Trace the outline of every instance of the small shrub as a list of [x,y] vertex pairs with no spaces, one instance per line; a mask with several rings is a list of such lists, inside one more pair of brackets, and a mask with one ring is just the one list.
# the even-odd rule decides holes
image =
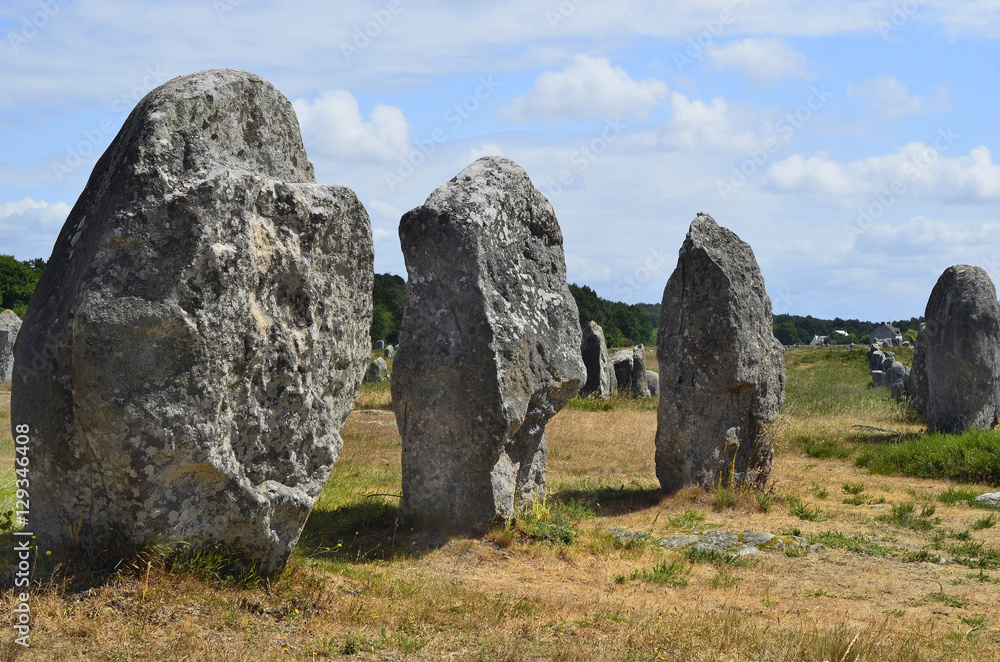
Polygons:
[[997,521],[993,515],[989,515],[975,521],[971,526],[971,530],[980,530],[992,528],[996,525]]
[[632,579],[641,579],[645,581],[660,583],[665,583],[675,587],[688,586],[688,576],[691,571],[691,566],[686,565],[680,561],[675,561],[668,563],[664,561],[650,569],[637,570],[632,574]]
[[681,514],[667,517],[668,527],[675,529],[690,529],[694,528],[706,519],[705,513],[700,510],[687,509]]
[[844,493],[854,495],[858,495],[865,491],[865,487],[863,483],[856,483],[846,482],[842,485],[842,489]]
[[693,563],[710,563],[722,567],[747,567],[751,564],[745,557],[735,554],[714,549],[703,549],[692,546],[684,550],[684,555]]
[[970,488],[959,488],[952,486],[947,489],[937,497],[938,501],[949,505],[953,505],[960,502],[966,502],[973,503],[975,498],[979,496],[982,492],[978,490]]
[[821,508],[809,505],[797,497],[790,497],[788,501],[790,514],[807,521],[821,521],[824,519]]
[[736,505],[736,493],[732,490],[721,487],[716,487],[713,491],[713,499],[716,510],[724,510],[732,508]]
[[843,500],[844,505],[845,504],[858,506],[859,505],[863,505],[866,503],[866,499],[860,495],[856,495],[849,498]]
[[930,518],[934,513],[934,507],[924,506],[919,517],[916,514],[914,504],[897,504],[892,506],[890,513],[880,515],[875,519],[891,524],[916,531],[928,531],[941,520],[931,520]]
[[720,568],[715,576],[712,580],[711,584],[713,588],[727,588],[735,585],[743,579],[727,572],[724,568]]
[[768,493],[761,492],[756,494],[756,501],[760,511],[766,513],[770,511],[774,503],[774,497]]

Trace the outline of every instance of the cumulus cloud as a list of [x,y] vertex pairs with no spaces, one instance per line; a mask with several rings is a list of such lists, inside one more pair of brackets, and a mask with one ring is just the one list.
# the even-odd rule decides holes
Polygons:
[[671,116],[662,134],[662,143],[680,149],[693,149],[717,151],[744,150],[758,146],[764,138],[756,126],[759,122],[757,115],[752,109],[735,107],[719,96],[707,103],[701,100],[692,100],[680,93],[673,92],[670,99]]
[[60,230],[71,209],[67,203],[59,202],[50,204],[43,200],[25,198],[19,201],[9,201],[0,203],[0,245],[5,253],[14,255],[20,259],[27,259],[39,257],[48,258]]
[[369,121],[364,120],[357,101],[351,93],[345,90],[325,91],[312,101],[297,99],[293,104],[301,126],[304,140],[311,155],[329,158],[358,159],[372,161],[393,161],[408,150],[411,144],[409,123],[403,112],[398,108],[378,103],[372,110]]
[[934,97],[928,102],[922,95],[910,95],[906,85],[897,79],[887,75],[881,75],[858,86],[849,83],[847,90],[849,95],[861,98],[879,112],[882,116],[890,119],[906,115],[945,111],[949,109],[946,92],[942,89],[937,90]]
[[556,122],[567,119],[603,119],[628,115],[646,118],[668,94],[668,85],[662,81],[651,78],[640,81],[633,79],[623,68],[613,66],[608,58],[577,54],[572,62],[561,71],[547,71],[540,75],[533,89],[513,100],[510,105],[500,110],[501,119],[515,122],[535,119],[545,122]]
[[917,142],[907,144],[894,154],[880,155],[849,162],[833,161],[823,152],[807,158],[797,154],[775,163],[768,170],[769,181],[777,191],[815,194],[832,197],[831,203],[855,204],[849,199],[857,196],[873,196],[888,191],[897,196],[937,199],[941,201],[976,203],[1000,201],[1000,165],[994,163],[990,150],[984,146],[973,148],[968,155],[950,157],[943,155],[948,146],[947,133],[943,131],[935,146]]
[[747,38],[745,39],[732,41],[723,46],[711,45],[707,51],[715,69],[733,68],[739,70],[758,85],[770,85],[782,77],[810,78],[805,56],[782,40],[773,38]]

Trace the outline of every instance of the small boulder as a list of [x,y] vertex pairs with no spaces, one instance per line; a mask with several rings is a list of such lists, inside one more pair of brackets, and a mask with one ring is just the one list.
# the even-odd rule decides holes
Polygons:
[[880,370],[883,362],[886,356],[879,350],[875,351],[870,353],[869,358],[870,370]]
[[645,351],[644,346],[640,344],[636,346],[632,349],[633,354],[630,390],[632,397],[637,398],[646,398],[650,396],[646,374]]
[[657,373],[647,369],[645,373],[647,387],[650,397],[659,397],[659,376]]
[[384,350],[385,346],[385,341],[383,340],[379,340],[375,342],[374,346],[374,350],[379,351]]
[[384,351],[384,356],[386,359],[390,359],[394,358],[395,354],[395,348],[391,345],[386,345]]
[[370,362],[365,372],[363,379],[363,383],[371,383],[383,381],[388,378],[388,371],[386,361],[381,357],[379,357]]

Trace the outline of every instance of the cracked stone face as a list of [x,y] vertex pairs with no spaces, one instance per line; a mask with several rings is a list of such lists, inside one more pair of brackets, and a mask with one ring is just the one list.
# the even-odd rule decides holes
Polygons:
[[144,97],[100,161],[65,224],[31,303],[18,346],[12,398],[12,423],[31,425],[32,528],[49,549],[58,549],[77,525],[81,542],[95,545],[115,534],[139,542],[153,537],[184,542],[196,547],[222,546],[273,574],[284,565],[342,447],[340,431],[356,397],[369,356],[373,251],[369,216],[349,188],[316,185],[291,104],[269,83],[245,71],[211,70],[175,79]]
[[660,375],[660,397],[656,443],[656,472],[662,488],[670,493],[691,484],[709,488],[717,484],[764,484],[770,471],[774,451],[768,424],[776,418],[783,402],[785,377],[783,348],[773,334],[771,304],[751,247],[707,215],[699,214],[691,225],[679,255],[678,263],[664,290],[657,346]]
[[394,361],[392,399],[402,440],[403,510],[406,515],[454,528],[482,530],[495,520],[512,518],[516,510],[544,497],[546,449],[545,425],[585,383],[586,372],[580,351],[582,335],[576,306],[567,286],[562,236],[552,207],[517,164],[497,156],[477,160],[401,219],[399,232],[409,278],[398,352]]

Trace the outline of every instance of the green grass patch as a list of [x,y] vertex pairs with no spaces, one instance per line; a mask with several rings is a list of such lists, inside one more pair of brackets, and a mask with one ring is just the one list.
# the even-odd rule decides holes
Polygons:
[[818,459],[845,459],[851,456],[853,448],[839,441],[833,440],[814,441],[808,438],[802,438],[804,452],[810,457]]
[[832,530],[811,536],[809,539],[812,544],[822,544],[831,548],[841,549],[856,553],[880,557],[886,557],[895,556],[903,551],[902,548],[885,545],[869,540],[861,535],[848,535],[836,530]]
[[969,483],[986,483],[992,485],[1000,485],[1000,433],[980,430],[971,430],[959,435],[936,433],[928,434],[896,444],[878,444],[864,450],[856,458],[857,465],[868,468],[872,473],[883,475],[906,475],[924,478],[943,479]]
[[974,499],[982,494],[982,490],[978,490],[973,488],[960,488],[953,486],[947,489],[937,497],[937,501],[950,505],[954,505],[958,503],[965,502],[971,504],[975,503]]
[[667,517],[667,528],[677,530],[690,530],[694,528],[705,521],[706,515],[703,511],[699,510],[687,509],[681,514]]
[[683,553],[691,563],[710,563],[719,567],[747,567],[751,564],[748,559],[740,555],[713,549],[703,549],[693,546],[686,548]]
[[924,505],[919,516],[917,515],[914,504],[896,504],[891,507],[890,512],[879,516],[875,519],[903,528],[907,528],[916,531],[929,531],[940,522],[940,518],[933,518],[935,507],[931,505]]
[[630,578],[635,579],[641,579],[648,582],[663,583],[676,587],[688,586],[688,577],[692,567],[680,561],[676,560],[669,563],[664,561],[650,569],[635,570]]
[[570,409],[587,412],[604,412],[620,410],[641,411],[657,411],[659,402],[659,397],[639,398],[633,398],[617,392],[609,398],[579,397],[571,399],[566,406]]
[[825,519],[820,508],[807,503],[798,497],[793,496],[788,498],[789,510],[790,514],[806,521],[821,521]]
[[996,525],[997,521],[994,515],[989,515],[973,522],[970,528],[973,530],[981,530],[993,528]]

